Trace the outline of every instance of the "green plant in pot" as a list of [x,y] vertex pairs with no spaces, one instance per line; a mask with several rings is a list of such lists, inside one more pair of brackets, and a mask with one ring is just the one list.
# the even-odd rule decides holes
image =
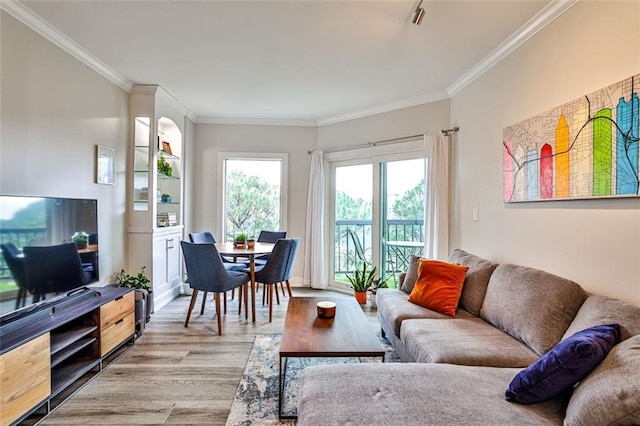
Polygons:
[[74,233],[72,237],[72,240],[76,245],[78,249],[83,249],[87,247],[88,243],[89,235],[86,233],[82,231],[77,231],[79,232]]
[[173,170],[170,164],[166,161],[164,157],[160,156],[157,161],[157,166],[158,172],[170,177],[172,174]]
[[354,290],[357,301],[361,304],[366,304],[367,294],[367,290],[373,286],[379,287],[382,280],[381,278],[376,278],[376,269],[375,265],[372,269],[368,270],[368,265],[366,262],[362,262],[362,269],[356,269],[354,275],[346,275],[349,281],[351,286]]
[[236,235],[233,242],[236,247],[243,247],[246,245],[247,241],[248,238],[246,233],[240,233]]
[[150,319],[150,316],[153,311],[153,290],[148,277],[145,272],[145,268],[143,265],[137,275],[128,275],[123,268],[116,278],[118,286],[132,288],[136,290],[137,298],[139,293],[141,298],[146,300],[146,308],[145,316],[147,323]]

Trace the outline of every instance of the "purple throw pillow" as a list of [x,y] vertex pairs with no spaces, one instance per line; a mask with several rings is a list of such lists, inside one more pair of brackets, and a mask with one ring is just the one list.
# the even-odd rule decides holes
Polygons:
[[505,392],[506,400],[523,404],[532,404],[546,401],[555,397],[570,389],[577,383],[584,378],[604,360],[608,353],[620,340],[620,328],[618,324],[596,326],[580,331],[561,341],[539,359],[516,375]]

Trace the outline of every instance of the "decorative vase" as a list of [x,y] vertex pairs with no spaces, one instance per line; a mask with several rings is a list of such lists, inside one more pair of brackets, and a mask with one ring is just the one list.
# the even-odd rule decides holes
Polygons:
[[233,243],[235,248],[246,248],[246,242],[240,242],[234,241],[234,243]]
[[255,246],[255,240],[248,240],[247,243],[247,247],[250,248],[254,248]]
[[376,294],[377,293],[369,293],[369,298],[371,305],[371,306],[373,309],[377,309]]
[[367,298],[367,293],[366,291],[364,292],[355,292],[355,296],[358,303],[362,305],[366,304]]

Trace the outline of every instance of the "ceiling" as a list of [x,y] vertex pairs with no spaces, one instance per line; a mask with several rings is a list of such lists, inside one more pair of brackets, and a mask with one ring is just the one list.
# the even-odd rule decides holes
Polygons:
[[110,1],[9,0],[10,4],[2,7],[128,90],[132,84],[159,84],[183,104],[198,122],[283,122],[318,125],[437,100],[448,98],[565,10],[557,1],[499,0],[495,1],[459,0],[422,2],[426,14],[420,27],[410,23],[418,1],[304,1]]

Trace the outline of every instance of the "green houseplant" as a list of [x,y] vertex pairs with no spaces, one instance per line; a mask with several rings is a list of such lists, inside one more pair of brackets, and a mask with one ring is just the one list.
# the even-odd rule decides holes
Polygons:
[[247,241],[248,238],[246,233],[240,233],[236,235],[233,242],[236,247],[243,247],[246,245]]
[[145,272],[145,268],[143,265],[137,275],[130,275],[126,273],[123,268],[117,276],[117,285],[121,287],[127,287],[135,289],[136,293],[136,299],[141,299],[146,300],[145,313],[145,318],[147,322],[150,320],[151,313],[153,312],[153,290],[148,277]]
[[372,269],[368,270],[368,265],[366,262],[362,262],[362,269],[356,269],[354,275],[346,275],[349,281],[351,286],[354,290],[356,298],[360,304],[366,304],[367,290],[373,286],[379,287],[382,280],[381,278],[376,278],[376,269],[375,265]]
[[157,161],[157,166],[158,172],[170,177],[172,174],[173,170],[170,164],[166,161],[164,157],[160,156]]

